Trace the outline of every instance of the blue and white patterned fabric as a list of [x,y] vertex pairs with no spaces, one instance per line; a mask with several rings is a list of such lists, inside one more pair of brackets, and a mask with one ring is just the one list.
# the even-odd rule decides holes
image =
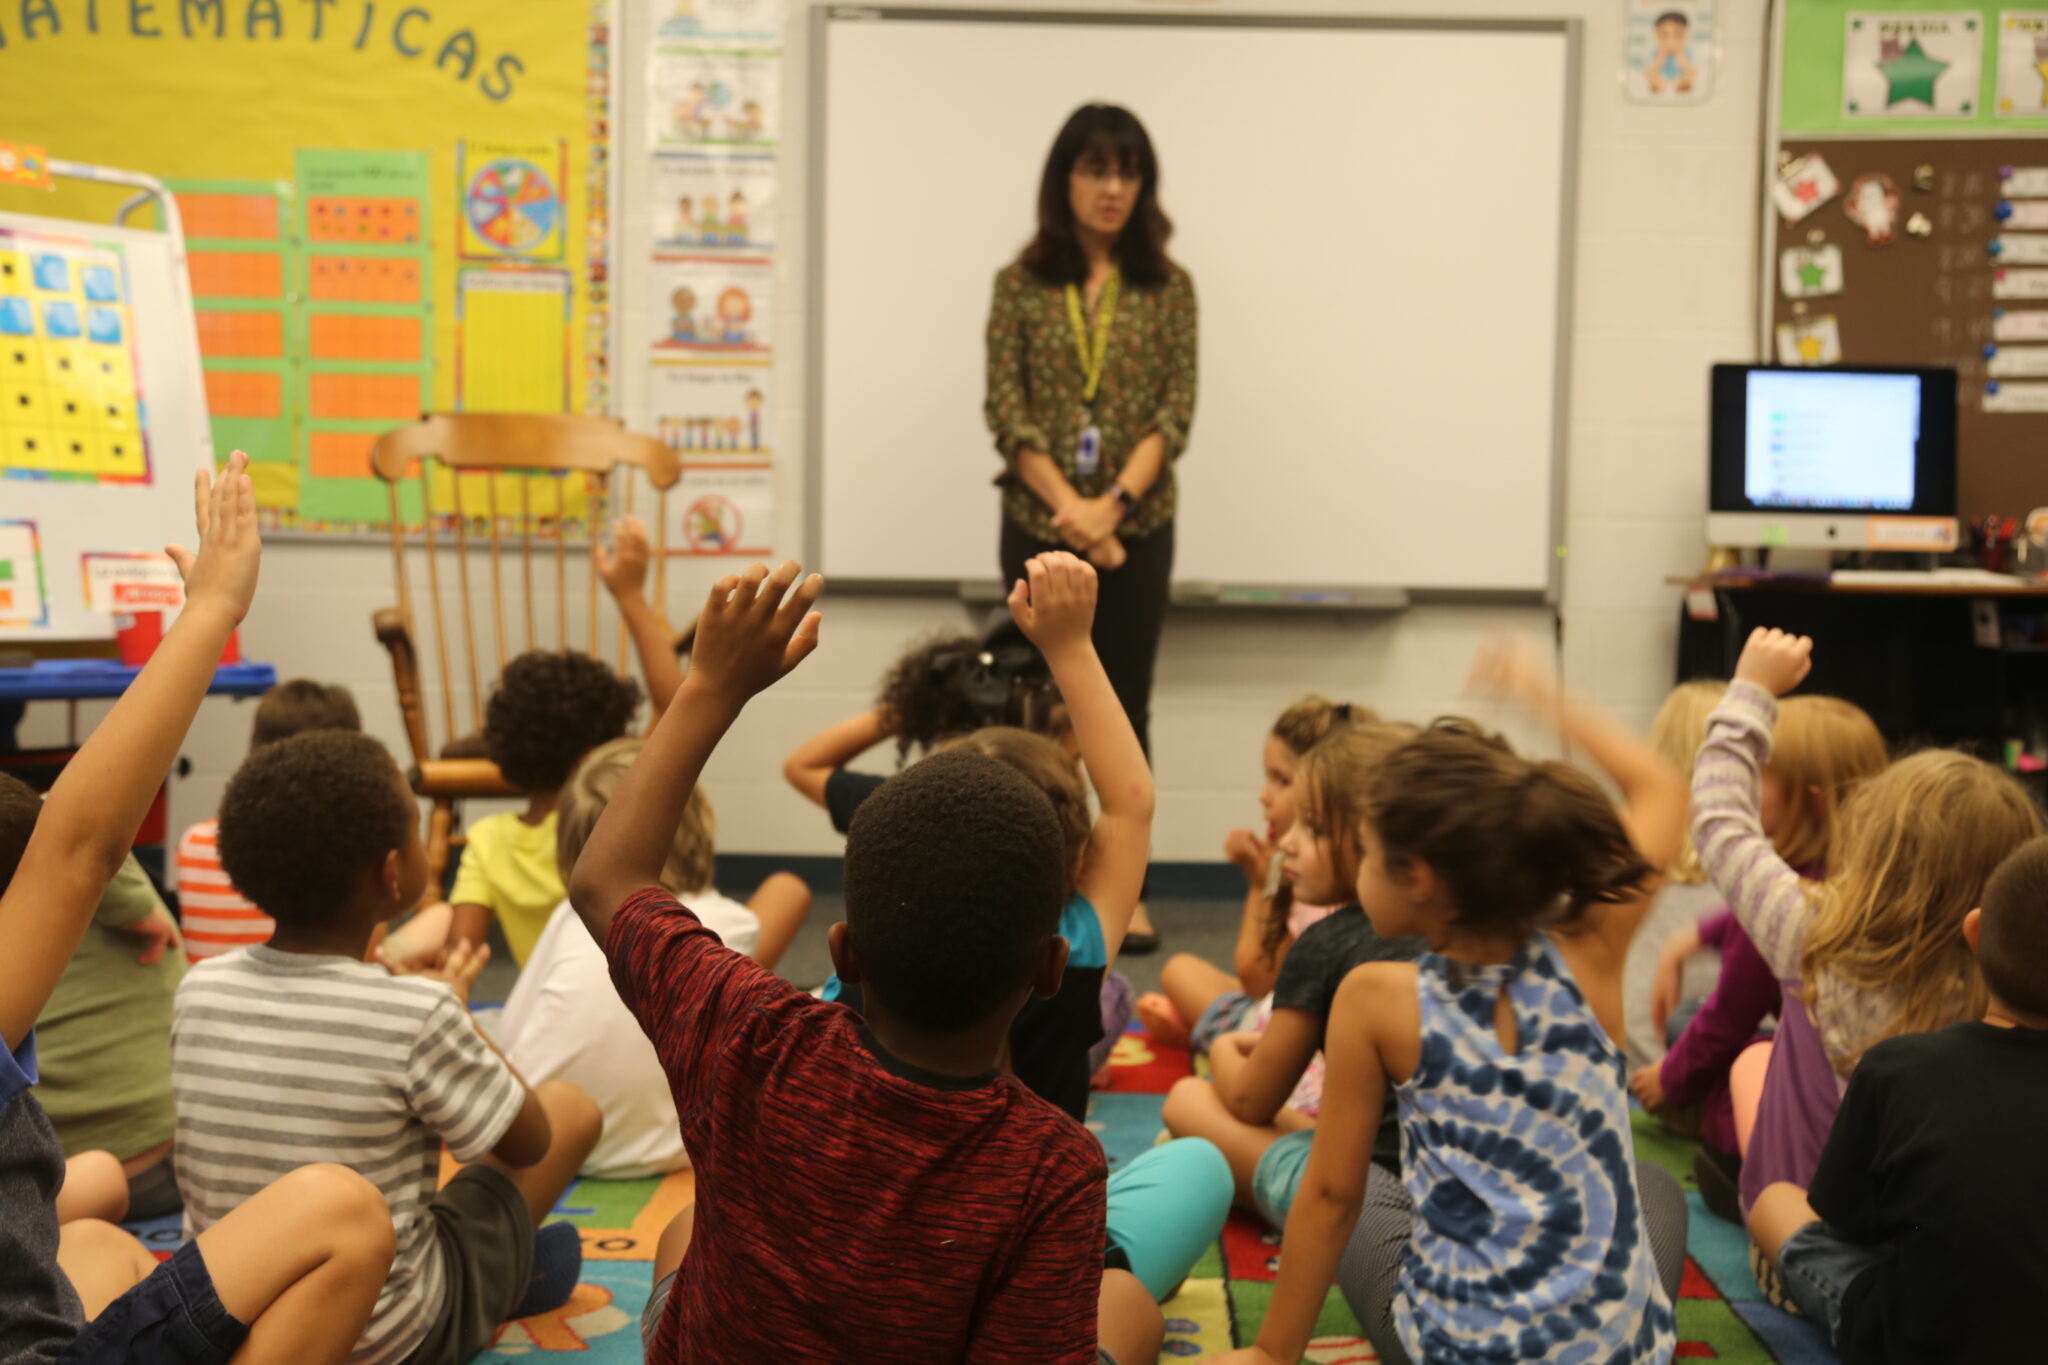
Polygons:
[[[1609,1041],[1554,946],[1537,934],[1510,963],[1476,967],[1429,953],[1417,962],[1422,1050],[1415,1074],[1398,1089],[1405,1183],[1415,1208],[1413,1240],[1403,1260],[1394,1321],[1411,1358],[1437,1365],[1499,1365],[1512,1361],[1544,1361],[1556,1365],[1651,1365],[1671,1359],[1676,1343],[1673,1309],[1659,1282],[1637,1193],[1622,1053]],[[1504,989],[1516,1019],[1519,1052],[1504,1050],[1494,1019]]]

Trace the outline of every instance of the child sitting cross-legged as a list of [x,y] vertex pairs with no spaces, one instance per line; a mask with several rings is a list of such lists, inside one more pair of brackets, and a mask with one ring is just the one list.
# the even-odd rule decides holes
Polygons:
[[[342,730],[301,734],[254,751],[233,777],[220,804],[220,849],[234,885],[278,925],[270,942],[196,964],[178,991],[171,1038],[172,1079],[177,1111],[176,1168],[189,1227],[201,1235],[240,1207],[252,1187],[314,1160],[350,1166],[382,1189],[396,1233],[397,1255],[373,1314],[348,1357],[357,1365],[460,1365],[488,1342],[502,1320],[558,1307],[575,1287],[581,1240],[567,1223],[536,1231],[600,1136],[599,1110],[581,1090],[564,1080],[529,1088],[495,1050],[465,1010],[466,992],[489,952],[457,944],[415,978],[361,961],[375,928],[416,905],[426,885],[426,862],[416,801],[388,752],[374,738]],[[464,1168],[437,1194],[436,1179],[443,1142]]]
[[1101,1348],[1126,1363],[1156,1358],[1164,1324],[1146,1289],[1130,1273],[1104,1270],[1104,1154],[1083,1127],[1000,1070],[1012,1021],[1027,998],[1056,994],[1068,947],[1057,932],[1069,874],[1059,820],[1045,794],[1009,765],[972,750],[937,754],[903,771],[867,800],[852,823],[846,854],[846,922],[832,928],[830,947],[841,978],[865,988],[865,1016],[806,995],[727,947],[661,885],[662,868],[702,766],[749,699],[795,667],[817,644],[819,580],[788,564],[719,580],[700,618],[689,674],[576,859],[570,899],[605,950],[621,997],[650,1037],[666,1074],[699,1178],[698,1199],[662,1236],[642,1330],[649,1362],[799,1359],[933,1363],[1006,1360],[1091,1365]]
[[1929,1033],[1895,1036],[1869,1049],[1851,1079],[1809,1190],[1784,1182],[1765,1187],[1750,1213],[1750,1228],[1793,1302],[1829,1335],[1846,1365],[1959,1365],[2040,1358],[2042,1313],[2040,1291],[2048,1287],[2048,1166],[2041,1149],[2048,1126],[2048,838],[2034,838],[2002,863],[1962,922],[1962,937],[1978,961],[1988,999],[1982,1018]]
[[[641,1178],[689,1167],[689,1162],[659,1059],[613,988],[604,956],[566,900],[550,920],[507,999],[499,1020],[497,1039],[508,1061],[533,1084],[559,1077],[574,1079],[604,1113],[604,1135],[583,1165],[586,1177]],[[776,873],[750,905],[731,900],[714,890],[714,814],[700,787],[693,790],[662,870],[662,883],[728,946],[771,970],[800,928],[810,905],[808,889],[792,875]],[[624,738],[602,746],[587,756],[562,792],[558,813],[558,852],[561,875],[566,883],[592,830],[644,745],[639,738]]]
[[0,1057],[0,1360],[106,1365],[166,1361],[203,1365],[340,1365],[367,1318],[392,1261],[392,1224],[376,1189],[355,1173],[333,1165],[302,1165],[267,1185],[250,1179],[242,1206],[160,1263],[136,1238],[104,1219],[126,1202],[115,1166],[100,1217],[73,1217],[59,1186],[68,1175],[51,1128],[32,1092],[37,1068],[32,1028],[174,761],[230,636],[251,606],[260,558],[254,491],[242,452],[234,453],[216,484],[203,469],[196,479],[200,552],[170,551],[186,583],[186,606],[145,667],[67,766],[44,802],[17,785],[0,792]]

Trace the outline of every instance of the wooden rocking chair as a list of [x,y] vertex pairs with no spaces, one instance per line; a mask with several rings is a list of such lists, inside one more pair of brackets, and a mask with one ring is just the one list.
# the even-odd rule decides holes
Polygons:
[[[408,776],[415,791],[432,802],[427,844],[432,886],[440,886],[453,847],[459,800],[517,795],[479,747],[488,678],[480,671],[477,618],[484,613],[471,587],[473,538],[488,547],[489,603],[496,668],[500,672],[511,654],[534,648],[576,649],[570,626],[571,558],[580,565],[587,627],[580,644],[593,657],[599,654],[601,595],[592,550],[611,513],[613,475],[623,490],[621,514],[631,513],[636,468],[655,491],[653,590],[656,609],[665,607],[667,496],[681,474],[677,456],[662,443],[595,416],[436,413],[379,437],[372,451],[373,471],[388,487],[397,606],[372,613],[376,636],[388,651],[413,764]],[[445,749],[433,747],[409,573],[402,488],[417,486],[434,657],[440,686]],[[468,729],[458,731],[441,558],[452,557],[468,698]],[[536,575],[552,579],[555,630],[551,641],[537,634]],[[517,618],[524,618],[523,642],[515,648],[508,630],[506,557],[516,554]],[[617,625],[618,668],[627,668],[628,636],[622,622]],[[562,515],[579,492],[584,504],[580,517]],[[520,476],[512,493],[507,475]]]

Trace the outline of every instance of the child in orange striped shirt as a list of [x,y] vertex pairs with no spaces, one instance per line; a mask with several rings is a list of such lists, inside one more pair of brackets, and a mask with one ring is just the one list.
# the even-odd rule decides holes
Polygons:
[[[176,884],[187,957],[194,961],[246,946],[269,942],[275,922],[239,895],[222,867],[217,845],[218,820],[208,818],[187,830],[177,846]],[[257,706],[250,750],[305,732],[320,730],[361,730],[360,716],[352,693],[344,686],[299,679],[278,684],[265,693]]]

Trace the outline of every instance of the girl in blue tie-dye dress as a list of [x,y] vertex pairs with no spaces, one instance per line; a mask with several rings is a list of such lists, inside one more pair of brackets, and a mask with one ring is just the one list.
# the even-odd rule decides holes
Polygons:
[[[1416,963],[1368,963],[1345,979],[1329,1021],[1324,1105],[1311,1156],[1286,1227],[1277,1288],[1256,1345],[1226,1359],[1248,1365],[1299,1361],[1335,1277],[1387,1365],[1500,1365],[1521,1360],[1571,1365],[1663,1365],[1676,1349],[1670,1272],[1683,1262],[1683,1203],[1668,1175],[1639,1173],[1633,1157],[1623,1053],[1604,1005],[1611,997],[1643,904],[1684,823],[1683,780],[1600,716],[1588,748],[1632,797],[1627,820],[1587,775],[1565,763],[1528,761],[1466,721],[1440,721],[1395,751],[1372,776],[1358,837],[1364,854],[1357,895],[1382,936],[1421,934],[1433,950]],[[1368,1160],[1385,1083],[1394,1083],[1403,1137],[1401,1177],[1372,1169]]]

